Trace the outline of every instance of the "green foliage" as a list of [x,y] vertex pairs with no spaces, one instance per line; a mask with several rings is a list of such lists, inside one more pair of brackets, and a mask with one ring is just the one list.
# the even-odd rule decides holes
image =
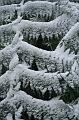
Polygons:
[[65,79],[61,76],[61,78],[59,78],[59,81],[61,89],[62,94],[63,94],[64,88],[64,86],[66,83]]
[[35,86],[33,89],[32,89],[30,85],[30,82],[28,82],[26,86],[23,86],[23,81],[21,81],[21,83],[20,90],[21,90],[34,97],[40,99],[42,95],[42,94],[40,90],[36,90]]
[[[42,15],[40,14],[39,13],[36,17],[38,21],[44,22],[48,22],[53,20],[54,18],[54,16],[53,11],[51,15],[45,13],[44,16],[42,13]],[[34,16],[32,13],[31,16],[28,12],[26,16],[26,13],[24,12],[22,13],[21,14],[22,18],[25,20],[31,20],[29,19],[34,17]]]
[[32,36],[28,36],[29,40],[29,44],[33,44],[34,46],[34,44],[33,40],[34,42],[33,34]]
[[23,92],[24,90],[27,94],[32,95],[33,95],[33,90],[31,89],[30,82],[29,82],[26,87],[27,88],[23,88]]
[[0,102],[5,98],[0,97]]
[[51,120],[53,120],[52,116],[50,119]]
[[53,98],[57,96],[57,95],[54,89],[53,88],[52,86],[51,94],[51,98]]
[[16,53],[18,54],[19,62],[23,63],[21,62],[23,62],[22,55],[23,57],[23,53]]
[[41,15],[39,14],[38,13],[38,18],[41,19]]
[[23,17],[21,17],[25,20],[27,20],[27,17],[25,13],[23,13]]
[[79,86],[75,84],[73,89],[72,87],[71,87],[67,84],[65,92],[63,93],[62,94],[60,98],[61,99],[66,103],[69,103],[76,100],[79,96]]
[[2,62],[2,67],[1,74],[3,75],[8,69]]
[[12,119],[15,120],[15,113],[12,114]]
[[0,110],[0,120],[3,120],[4,118],[3,112],[4,111]]
[[[28,111],[27,113],[27,108],[25,109],[23,109],[21,113],[21,119],[24,120],[39,120],[37,117],[36,119],[32,113],[30,117]],[[42,118],[41,120],[43,120]]]
[[74,84],[74,88],[75,98],[76,100],[79,96],[79,85],[78,84]]
[[2,24],[5,25],[6,23],[5,19],[4,21],[3,19]]
[[4,44],[0,43],[0,50],[4,48],[5,47]]
[[22,19],[26,20],[30,20],[30,16],[31,17],[29,13],[26,14],[24,11],[22,14],[21,12]]
[[41,32],[37,40],[36,39],[36,43],[35,46],[42,49],[50,51],[51,49],[51,47],[50,47],[48,39],[46,35],[45,34],[44,39],[41,34]]
[[37,66],[35,56],[34,59],[31,65],[31,68],[30,69],[37,71],[38,71],[38,67]]
[[30,43],[30,37],[28,33],[27,39],[28,41],[26,42]]
[[44,120],[44,113],[42,113],[41,116],[41,120]]
[[45,63],[45,69],[47,70],[46,73],[47,73],[51,72],[49,71],[47,65]]
[[21,119],[26,120],[30,120],[29,117],[28,112],[27,114],[27,110],[28,109],[24,110],[21,112]]
[[33,96],[37,98],[39,98],[39,96],[38,92],[34,86],[33,91]]
[[54,20],[54,15],[52,11],[51,17],[48,13],[48,16],[46,13],[44,16],[44,22],[49,22],[53,20]]
[[54,33],[51,38],[50,35],[48,38],[46,34],[43,38],[41,32],[38,37],[39,38],[33,37],[33,34],[31,37],[29,33],[27,36],[25,30],[23,30],[24,37],[24,41],[28,42],[28,43],[33,45],[39,48],[50,51],[55,50],[60,41],[62,37],[58,34],[58,35],[57,37]]
[[30,118],[30,120],[35,120],[33,113]]
[[12,21],[16,19],[17,19],[18,15],[17,10],[15,10],[13,17],[11,19]]
[[37,91],[37,94],[38,92],[37,97],[39,99],[43,99],[42,91],[39,89]]
[[32,88],[29,81],[24,87],[23,82],[23,80],[21,80],[21,84],[20,89],[21,90],[34,97],[35,98],[44,100],[48,100],[52,99],[52,98],[57,96],[57,95],[53,88],[50,89],[52,90],[48,90],[48,87],[44,94],[41,93],[43,92],[39,89],[36,89],[33,85]]
[[39,48],[42,48],[43,39],[41,34],[40,34],[36,42],[36,45],[35,46]]
[[46,90],[43,96],[44,101],[45,100],[49,100],[57,96],[56,92],[54,91],[53,86],[49,92],[48,87]]
[[52,50],[55,50],[61,39],[59,38],[61,37],[57,37],[54,33],[52,36],[52,39],[50,40],[52,48]]
[[75,100],[74,92],[73,88],[72,88],[67,84],[65,92],[64,92],[60,98],[61,99],[66,103],[69,103],[73,101],[71,100]]
[[17,16],[18,18],[17,10],[15,10],[14,18],[17,19]]
[[44,98],[42,99],[46,100],[49,100],[50,96],[49,90],[47,89],[44,94]]

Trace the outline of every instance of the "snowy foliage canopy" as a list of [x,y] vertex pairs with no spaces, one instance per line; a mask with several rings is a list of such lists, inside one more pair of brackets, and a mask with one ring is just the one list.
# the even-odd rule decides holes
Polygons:
[[79,3],[70,2],[69,0],[47,1],[43,1],[11,0],[0,0],[0,120],[79,120],[79,46]]

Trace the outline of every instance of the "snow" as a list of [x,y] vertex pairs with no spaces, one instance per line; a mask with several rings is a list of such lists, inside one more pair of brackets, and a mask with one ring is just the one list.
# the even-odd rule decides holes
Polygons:
[[[6,47],[7,43],[6,42],[7,40],[9,45],[13,39],[14,35],[13,32],[16,32],[17,30],[23,32],[23,29],[26,33],[26,38],[28,34],[28,32],[31,37],[33,34],[34,39],[36,36],[36,39],[41,32],[42,36],[46,35],[48,38],[53,36],[51,35],[55,34],[58,35],[59,33],[62,37],[62,33],[64,37],[65,34],[66,36],[66,34],[72,26],[74,26],[77,21],[78,21],[79,13],[78,5],[76,4],[72,5],[69,1],[67,6],[66,4],[62,9],[62,3],[61,5],[61,9],[62,13],[61,15],[57,15],[53,21],[47,22],[37,22],[25,20],[22,20],[22,17],[18,16],[18,18],[14,21],[13,22],[6,25],[4,25],[0,26],[0,33],[2,37],[3,41],[1,41]],[[21,13],[21,12],[26,11],[30,11],[32,7],[36,10],[35,13],[31,13],[36,16],[37,10],[39,14],[39,12],[42,8],[43,12],[43,14],[48,14],[47,11],[50,13],[50,12],[52,8],[52,6],[54,7],[53,10],[56,6],[55,5],[56,3],[55,2],[53,3],[45,1],[35,1],[33,2],[30,1],[26,3],[25,4],[18,7],[17,5],[11,6],[9,5],[8,7],[7,4],[4,8],[4,6],[0,6],[3,7],[0,9],[4,10],[7,9],[7,10],[12,8],[13,10],[15,6],[16,11],[17,9],[18,11],[18,15],[22,14]],[[10,35],[5,37],[4,38],[5,34],[4,33],[8,34],[7,33],[7,32],[11,34]],[[8,36],[8,40],[6,39]],[[39,4],[37,3],[39,2]],[[49,8],[50,10],[48,10]],[[11,11],[10,9],[9,11]],[[34,11],[33,9],[32,11]],[[2,11],[1,13],[3,13]],[[1,18],[3,18],[2,16]],[[40,7],[40,10],[39,9]],[[7,17],[7,14],[6,15]]]
[[22,0],[20,4],[22,6],[24,4],[24,0]]
[[[71,109],[65,104],[63,104],[65,103],[61,100],[52,99],[51,101],[46,101],[40,100],[33,98],[25,93],[21,91],[17,92],[13,98],[9,99],[8,98],[8,103],[12,102],[12,103],[14,107],[16,103],[17,104],[17,108],[19,104],[23,105],[25,108],[27,105],[27,108],[30,115],[30,111],[32,113],[37,117],[37,115],[40,119],[42,112],[42,110],[44,110],[46,114],[45,113],[44,119],[46,119],[46,120],[50,118],[49,115],[53,117],[55,119],[53,120],[58,120],[59,116],[61,119],[63,116],[64,120],[66,119],[66,114],[71,113]],[[73,115],[73,110],[72,113]],[[3,107],[3,104],[2,105]]]
[[[38,71],[36,72],[32,70],[30,70],[26,67],[23,66],[25,65],[19,65],[15,67],[13,71],[8,71],[5,75],[5,76],[0,79],[1,82],[0,83],[5,86],[3,87],[5,88],[7,87],[5,83],[4,85],[4,81],[9,82],[8,84],[10,84],[10,88],[8,92],[7,97],[9,97],[13,96],[15,92],[19,90],[20,86],[20,81],[21,83],[20,79],[22,78],[24,83],[25,84],[30,81],[30,83],[36,87],[37,88],[41,88],[39,89],[44,90],[48,85],[48,89],[52,88],[53,87],[56,92],[59,90],[60,90],[59,78],[61,79],[61,76],[65,78],[66,77],[68,73],[59,74],[57,73],[45,73],[41,71]],[[13,87],[14,86],[16,87]]]
[[79,29],[78,26],[79,26],[79,22],[78,22],[73,26],[72,27],[63,39],[71,39],[72,38],[74,34],[76,34]]
[[[38,36],[40,32],[45,35],[50,36],[52,36],[53,33],[58,34],[58,32],[61,36],[62,31],[65,35],[64,31],[66,31],[66,28],[67,30],[70,28],[67,28],[66,27],[67,23],[69,26],[67,27],[71,27],[74,23],[71,22],[72,19],[70,17],[70,21],[67,15],[66,14],[62,14],[64,15],[60,16],[54,20],[50,22],[32,22],[27,20],[23,20],[20,22],[21,23],[17,25],[18,29],[21,31],[24,29],[26,31],[26,35],[27,33],[31,34],[34,34],[35,36],[36,32]],[[63,26],[60,25],[64,24],[63,25]],[[63,27],[64,25],[64,29]]]
[[[60,84],[60,80],[64,79],[65,83],[63,84],[64,90],[65,91],[67,83],[70,87],[74,87],[74,83],[78,84],[79,82],[79,59],[78,52],[75,51],[78,49],[78,42],[79,38],[78,34],[79,30],[78,26],[79,26],[78,20],[79,18],[79,5],[68,1],[61,1],[60,9],[62,14],[57,13],[57,15],[55,19],[49,22],[38,22],[26,20],[22,20],[22,17],[19,16],[21,12],[25,12],[26,9],[26,14],[29,10],[29,13],[34,10],[36,15],[36,11],[38,14],[40,9],[41,9],[40,13],[41,15],[43,10],[43,15],[46,14],[44,13],[49,14],[53,6],[54,8],[56,4],[55,2],[53,3],[45,1],[36,1],[32,2],[30,1],[24,4],[24,0],[22,0],[19,5],[20,6],[14,5],[8,6],[7,4],[5,7],[1,5],[0,9],[5,10],[6,10],[6,12],[11,9],[11,13],[13,10],[13,8],[18,10],[18,15],[17,19],[10,23],[9,24],[0,26],[0,34],[5,31],[8,32],[10,31],[11,35],[9,37],[13,35],[13,39],[9,41],[8,39],[9,45],[0,51],[0,65],[2,66],[2,62],[3,62],[5,66],[9,68],[3,75],[1,74],[0,79],[0,98],[4,98],[3,99],[0,103],[0,114],[3,114],[4,118],[6,117],[6,120],[12,120],[12,114],[15,113],[15,119],[18,120],[23,120],[21,119],[20,119],[22,110],[27,108],[30,117],[32,113],[36,119],[37,118],[41,119],[41,115],[44,110],[45,115],[44,116],[44,120],[49,120],[51,116],[55,120],[60,120],[58,119],[65,120],[72,119],[73,117],[73,120],[75,119],[74,115],[79,117],[78,109],[79,111],[79,102],[75,105],[67,104],[62,101],[64,100],[59,100],[59,99],[62,94],[62,88]],[[63,37],[56,49],[55,51],[48,51],[40,49],[23,41],[23,31],[26,31],[26,37],[28,34],[38,37],[39,34],[42,33],[42,36],[47,34],[47,37],[52,36],[52,34],[61,35],[62,35],[63,32]],[[20,90],[21,84],[22,81],[24,86],[28,83],[30,82],[32,88],[34,87],[37,89],[39,89],[44,93],[48,87],[49,92],[50,91],[52,87],[57,94],[58,95],[57,97],[50,100],[49,101],[41,100],[34,98],[23,91]],[[36,63],[38,68],[38,71],[31,70],[30,68],[34,58],[36,59]],[[22,61],[20,61],[20,53],[22,56]],[[45,65],[47,65],[48,73],[47,72]],[[3,39],[3,43],[5,43],[4,37]],[[2,67],[1,67],[0,72],[0,74],[2,69]],[[30,64],[27,63],[30,62]],[[1,112],[4,111],[4,113]],[[7,108],[7,113],[6,111]]]
[[19,111],[16,111],[15,115],[15,119],[18,120],[24,120],[22,119],[21,118],[21,113],[23,109],[23,107],[21,105],[18,110]]
[[11,70],[16,67],[16,66],[19,62],[18,63],[19,59],[18,61],[18,56],[19,55],[15,54],[9,65],[9,70]]
[[23,37],[21,33],[22,32],[20,32],[16,30],[17,31],[15,36],[11,44],[12,46],[12,47],[16,45],[17,45],[17,43],[22,41]]
[[76,72],[76,68],[78,68],[78,64],[77,61],[75,61],[71,69],[72,73],[74,74]]
[[9,113],[6,118],[8,120],[12,120],[12,115]]
[[9,0],[2,1],[4,0],[0,0],[0,7],[2,5],[3,6],[9,4],[9,5],[17,3],[18,4],[23,0],[11,0],[7,1]]
[[19,23],[20,23],[20,22],[22,19],[22,17],[18,16],[18,17],[15,21],[11,22],[15,25]]

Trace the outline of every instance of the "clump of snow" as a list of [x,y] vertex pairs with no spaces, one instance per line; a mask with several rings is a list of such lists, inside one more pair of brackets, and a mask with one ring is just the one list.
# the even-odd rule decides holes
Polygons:
[[12,46],[12,47],[16,45],[17,45],[17,43],[22,41],[23,37],[21,33],[22,32],[17,31],[17,32],[11,44]]
[[19,55],[15,54],[9,65],[9,70],[14,70],[12,69],[16,67],[17,64],[18,66],[19,61],[18,56]]
[[[64,120],[68,117],[66,116],[70,116],[67,114],[71,113],[73,118],[73,111],[71,111],[70,107],[67,105],[61,100],[51,99],[53,100],[47,101],[40,100],[33,98],[25,93],[21,91],[20,91],[16,93],[12,98],[7,100],[7,102],[13,105],[13,106],[17,105],[17,109],[21,103],[21,106],[24,106],[25,109],[27,106],[27,109],[30,116],[30,112],[33,113],[34,116],[39,118],[40,120],[43,109],[46,114],[44,116],[44,120],[50,119],[50,117],[53,117],[54,120],[58,120],[58,118],[63,118]],[[0,106],[3,105],[2,106],[6,104],[4,102],[3,104],[0,104]],[[9,112],[10,107],[8,110]]]
[[72,73],[74,74],[75,73],[77,68],[79,67],[77,61],[74,61],[74,63],[71,69]]
[[12,115],[13,114],[9,113],[6,118],[8,120],[13,120]]

